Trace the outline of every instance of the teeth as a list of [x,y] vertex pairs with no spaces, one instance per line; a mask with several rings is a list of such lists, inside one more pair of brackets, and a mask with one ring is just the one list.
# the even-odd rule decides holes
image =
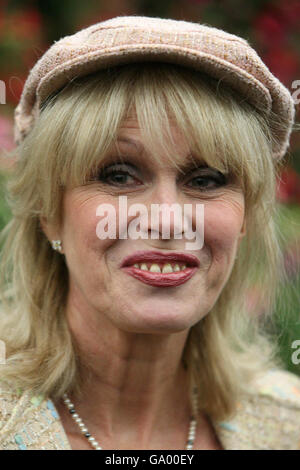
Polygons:
[[146,271],[161,273],[168,273],[177,272],[186,269],[186,265],[182,265],[176,264],[173,265],[169,263],[164,264],[162,268],[156,263],[149,265],[145,264],[147,263],[143,263],[139,264],[137,263],[133,265],[136,268]]
[[162,273],[169,273],[173,272],[173,269],[171,264],[168,263],[164,265],[162,271]]
[[150,272],[157,272],[161,273],[161,270],[159,265],[157,264],[152,264],[150,268]]

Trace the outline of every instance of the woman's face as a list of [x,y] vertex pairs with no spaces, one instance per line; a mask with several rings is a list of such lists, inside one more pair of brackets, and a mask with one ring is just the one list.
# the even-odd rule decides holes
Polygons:
[[[243,234],[244,210],[244,198],[241,189],[217,176],[215,170],[190,165],[183,174],[162,155],[159,163],[143,152],[139,145],[143,143],[137,121],[131,118],[125,122],[119,132],[118,148],[112,150],[106,162],[106,170],[94,181],[88,185],[66,190],[63,201],[63,222],[59,232],[50,234],[62,240],[63,251],[69,272],[71,304],[84,316],[107,321],[123,331],[141,333],[166,333],[182,331],[189,328],[204,317],[213,307],[229,277],[233,266],[239,241]],[[149,214],[149,235],[147,239],[119,238],[118,228],[119,220],[119,196],[126,196],[128,209],[134,203],[143,204],[151,214],[151,204],[178,204],[183,208],[185,204],[204,204],[204,241],[202,249],[187,250],[184,235],[179,239],[174,239],[174,219],[170,219],[170,237],[166,239],[153,239],[150,234],[151,219]],[[164,261],[156,260],[131,260],[127,268],[121,266],[124,258],[142,251],[173,254],[180,253],[191,253],[198,261],[198,267],[193,267],[181,260]],[[96,234],[97,225],[101,219],[96,210],[102,204],[110,204],[116,209],[116,238],[100,239]],[[175,273],[145,274],[146,264],[149,271],[151,264],[162,266],[169,263],[175,270],[186,264],[188,275]],[[189,147],[177,128],[173,126],[172,130],[183,163],[190,152]],[[123,217],[123,228],[131,223],[136,216]],[[164,277],[172,280],[170,284],[162,286]],[[123,155],[120,164],[115,163],[117,155]],[[183,278],[184,282],[172,282],[173,278]],[[193,209],[193,227],[197,226]],[[126,142],[120,139],[130,139],[137,144]],[[157,266],[152,266],[152,270],[157,270]],[[164,270],[171,270],[169,265]]]

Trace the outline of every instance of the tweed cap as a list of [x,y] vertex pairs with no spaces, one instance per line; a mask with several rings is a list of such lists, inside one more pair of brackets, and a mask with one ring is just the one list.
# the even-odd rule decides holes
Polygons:
[[276,160],[283,157],[288,147],[295,116],[295,105],[289,90],[274,76],[246,40],[216,28],[192,22],[141,16],[119,16],[90,26],[55,42],[41,57],[30,71],[24,86],[19,104],[16,108],[14,134],[16,144],[19,145],[32,128],[38,116],[43,102],[51,94],[61,88],[76,76],[83,76],[111,66],[148,61],[171,63],[193,68],[221,80],[235,90],[247,101],[265,114],[278,117],[283,125],[274,133],[273,155]]

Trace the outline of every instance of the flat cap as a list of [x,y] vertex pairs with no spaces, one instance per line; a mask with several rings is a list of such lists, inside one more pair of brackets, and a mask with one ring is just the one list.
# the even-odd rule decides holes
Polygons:
[[295,105],[289,90],[274,76],[246,40],[216,28],[192,22],[141,16],[119,16],[90,26],[55,42],[41,57],[30,71],[24,86],[19,103],[15,110],[14,138],[18,146],[32,128],[39,114],[41,105],[48,96],[68,83],[73,77],[86,75],[111,66],[148,61],[165,62],[181,65],[202,71],[216,79],[220,79],[243,96],[246,100],[260,111],[279,118],[283,125],[274,134],[273,155],[275,159],[280,159],[286,153],[295,117]]

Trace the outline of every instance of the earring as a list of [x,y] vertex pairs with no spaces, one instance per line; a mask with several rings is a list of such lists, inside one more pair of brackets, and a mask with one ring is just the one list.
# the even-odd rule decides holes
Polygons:
[[60,252],[62,251],[61,240],[52,240],[51,245],[52,243],[52,248],[57,251]]

